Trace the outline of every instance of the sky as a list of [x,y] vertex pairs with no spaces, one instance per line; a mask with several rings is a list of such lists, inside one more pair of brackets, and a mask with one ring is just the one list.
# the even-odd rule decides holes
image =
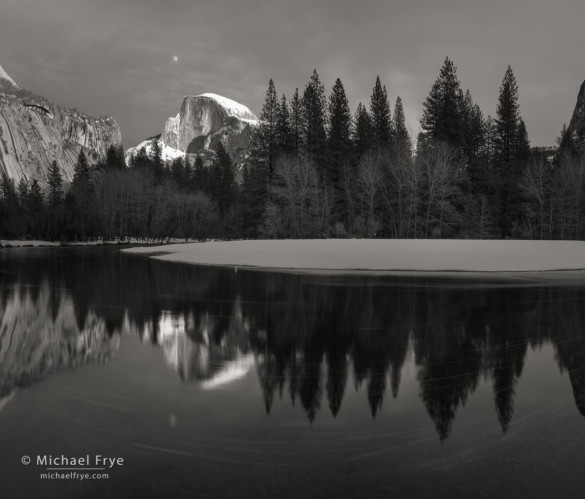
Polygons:
[[344,85],[352,113],[360,101],[368,104],[377,74],[387,89],[392,106],[398,95],[402,99],[409,128],[415,137],[418,132],[422,105],[446,57],[454,61],[463,89],[469,89],[485,115],[495,115],[500,85],[508,64],[512,67],[518,84],[520,113],[526,123],[532,146],[553,146],[563,124],[570,121],[580,86],[585,78],[585,29],[585,2],[581,0],[362,0],[358,1],[322,0],[49,0],[0,0],[0,65],[19,85],[58,103],[96,116],[111,115],[120,123],[125,148],[134,146],[145,138],[162,132],[166,118],[178,113],[183,96],[212,92],[234,99],[260,114],[269,79],[273,78],[277,92],[291,96],[297,86],[301,94],[315,68],[328,93],[338,76]]

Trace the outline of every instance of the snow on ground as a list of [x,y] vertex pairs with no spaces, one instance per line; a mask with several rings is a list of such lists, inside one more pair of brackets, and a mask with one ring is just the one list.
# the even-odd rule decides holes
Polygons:
[[322,240],[255,240],[193,243],[141,248],[130,248],[123,251],[146,254],[153,253],[157,259],[195,264],[241,266],[269,268],[337,271],[341,270],[392,271],[466,271],[501,272],[585,269],[585,242],[565,241],[483,240],[437,240],[326,239]]
[[116,245],[123,244],[127,244],[150,245],[166,243],[166,244],[185,243],[185,238],[176,238],[150,239],[140,238],[130,237],[132,238],[114,239],[105,240],[100,238],[90,241],[69,241],[63,242],[39,240],[0,240],[0,248],[23,247],[35,247],[78,246]]
[[61,244],[60,242],[37,240],[0,240],[0,248],[17,247],[39,247],[56,246],[60,246]]

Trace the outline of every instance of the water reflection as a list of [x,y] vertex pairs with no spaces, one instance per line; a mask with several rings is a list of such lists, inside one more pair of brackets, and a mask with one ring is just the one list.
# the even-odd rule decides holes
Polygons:
[[483,378],[493,385],[494,409],[504,434],[513,420],[516,390],[529,349],[552,342],[560,369],[568,373],[578,410],[585,416],[585,376],[584,289],[578,286],[522,285],[515,283],[460,283],[427,278],[325,277],[248,272],[184,266],[119,255],[110,249],[2,252],[2,282],[0,286],[0,409],[16,389],[46,378],[51,372],[92,362],[104,362],[117,352],[120,335],[134,335],[160,348],[169,367],[185,382],[196,382],[202,389],[215,389],[245,376],[255,368],[268,414],[278,398],[301,406],[310,422],[324,409],[336,417],[343,409],[344,394],[349,385],[365,391],[372,416],[376,418],[383,409],[384,397],[400,398],[401,375],[408,358],[416,364],[420,398],[442,441],[450,435],[453,421]]

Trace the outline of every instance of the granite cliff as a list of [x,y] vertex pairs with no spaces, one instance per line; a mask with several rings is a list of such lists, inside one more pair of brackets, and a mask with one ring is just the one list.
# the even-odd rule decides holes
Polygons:
[[154,141],[158,141],[165,160],[171,160],[186,154],[191,155],[200,154],[204,155],[211,154],[217,145],[221,141],[237,164],[242,161],[247,141],[253,128],[258,122],[258,118],[249,108],[230,99],[211,93],[206,93],[201,95],[184,97],[179,113],[175,116],[168,119],[161,134],[146,140],[135,147],[127,150],[126,155],[126,160],[128,164],[131,156],[137,153],[140,148],[145,147],[149,152]]
[[27,181],[34,178],[42,184],[46,183],[48,167],[54,159],[60,166],[65,182],[73,179],[74,164],[81,149],[85,151],[91,165],[104,158],[110,145],[122,148],[120,127],[112,117],[93,118],[83,113],[50,103],[45,99],[19,87],[0,66],[0,175],[5,174],[17,183],[23,178]]
[[569,126],[567,130],[570,136],[576,145],[581,145],[581,147],[585,147],[585,80],[581,85],[576,104]]

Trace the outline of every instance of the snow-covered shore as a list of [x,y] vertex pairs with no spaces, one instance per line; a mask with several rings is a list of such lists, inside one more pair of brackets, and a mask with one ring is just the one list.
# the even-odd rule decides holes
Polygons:
[[[163,241],[159,239],[157,240],[138,238],[130,238],[107,240],[99,238],[91,241],[67,241],[63,242],[43,240],[21,240],[19,239],[5,240],[0,239],[0,248],[14,248],[43,247],[58,247],[63,246],[67,247],[76,246],[89,246],[112,245],[148,245],[161,244]],[[186,239],[169,238],[165,238],[164,242],[168,244],[180,243],[184,243]]]
[[532,272],[585,269],[585,242],[577,241],[476,240],[327,239],[323,240],[252,240],[177,244],[166,246],[130,248],[122,251],[139,254],[149,254],[156,259],[194,264],[251,267],[255,268],[333,271],[354,271],[501,272]]

